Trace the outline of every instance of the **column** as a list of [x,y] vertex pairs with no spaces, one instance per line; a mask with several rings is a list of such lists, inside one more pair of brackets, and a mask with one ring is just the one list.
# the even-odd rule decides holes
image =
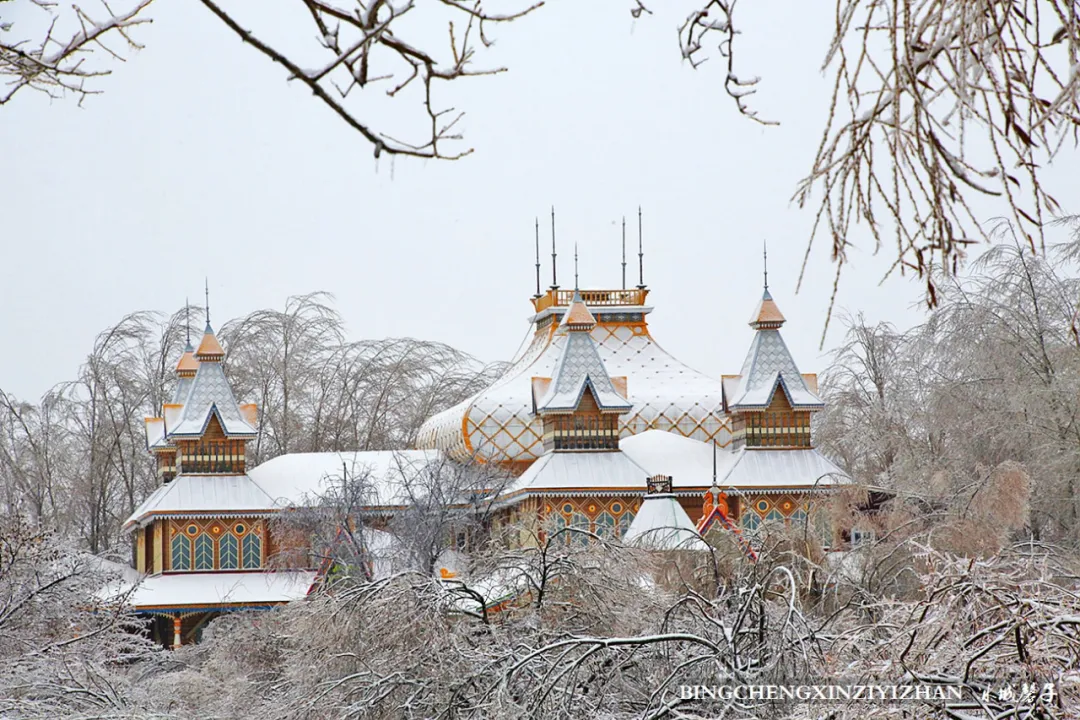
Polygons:
[[182,641],[181,632],[182,622],[180,614],[173,617],[173,629],[174,633],[173,646],[174,649],[180,647]]

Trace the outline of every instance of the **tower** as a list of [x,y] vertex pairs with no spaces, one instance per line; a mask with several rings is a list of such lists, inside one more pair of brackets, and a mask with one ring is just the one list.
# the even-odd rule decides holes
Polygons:
[[816,376],[800,373],[780,333],[785,320],[767,287],[749,323],[755,334],[739,376],[725,378],[725,399],[727,408],[733,419],[734,448],[808,449],[813,447],[811,433],[811,414],[823,408],[824,404],[816,393]]

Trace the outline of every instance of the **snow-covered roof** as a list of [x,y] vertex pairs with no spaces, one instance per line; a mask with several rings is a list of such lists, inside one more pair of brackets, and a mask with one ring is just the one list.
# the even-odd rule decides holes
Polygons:
[[[307,596],[318,574],[314,571],[266,571],[262,572],[191,572],[156,575],[145,578],[130,595],[129,602],[137,610],[155,610],[177,608],[188,606],[258,606],[283,603],[301,599]],[[130,585],[112,586],[102,593],[114,597],[131,589]]]
[[[702,440],[716,439],[723,447],[731,441],[730,423],[723,407],[721,380],[690,368],[665,351],[650,334],[644,319],[651,310],[647,306],[596,305],[588,306],[598,321],[591,333],[604,366],[611,377],[628,377],[627,397],[633,408],[618,421],[622,437],[654,429],[665,430]],[[503,375],[488,388],[425,421],[418,435],[418,446],[443,449],[462,462],[477,455],[491,460],[529,462],[543,455],[542,421],[533,415],[533,377],[551,377],[570,333],[558,333],[552,317],[565,307],[549,307],[532,317],[531,339]],[[582,292],[587,300],[595,293]]]
[[[705,487],[711,485],[712,481],[714,445],[664,431],[651,430],[619,440],[621,452],[647,471],[647,476],[660,475],[671,476],[674,487]],[[722,477],[732,466],[735,460],[735,454],[729,450],[716,448],[717,478]]]
[[197,437],[204,433],[211,416],[216,416],[227,436],[252,437],[256,435],[256,431],[245,419],[241,412],[221,364],[217,362],[201,362],[187,394],[183,401],[183,407],[176,425],[169,423],[167,430],[170,436],[186,436]]
[[276,457],[250,470],[248,475],[280,506],[304,506],[315,502],[336,484],[340,484],[346,474],[352,478],[363,478],[364,488],[370,495],[369,506],[398,506],[407,504],[418,490],[414,480],[428,466],[445,462],[445,455],[435,450],[293,453]]
[[726,474],[722,476],[719,483],[720,487],[732,487],[742,490],[757,488],[789,488],[798,489],[823,488],[850,483],[850,478],[840,468],[815,449],[777,449],[744,448],[735,453],[734,460]]
[[552,379],[544,396],[535,399],[537,412],[570,412],[578,407],[586,387],[590,389],[601,411],[627,412],[633,405],[617,391],[600,357],[589,329],[577,329],[562,327],[559,332],[565,333],[566,341],[562,348]]
[[149,450],[166,446],[165,437],[165,424],[163,418],[145,418],[145,429],[147,448]]
[[637,513],[623,537],[623,543],[647,549],[660,550],[687,549],[698,550],[707,550],[708,546],[697,532],[693,523],[673,494],[660,494],[646,495]]
[[791,405],[796,408],[817,409],[824,406],[822,400],[810,390],[799,371],[778,329],[758,329],[755,335],[741,370],[739,386],[729,399],[729,407],[734,410],[747,409],[763,409],[769,405],[778,386],[782,386]]
[[601,491],[624,490],[640,492],[645,490],[648,472],[622,452],[598,452],[549,452],[536,461],[507,488],[506,495],[536,491],[597,489]]
[[145,499],[125,522],[124,527],[129,527],[155,515],[168,515],[184,517],[192,517],[225,513],[252,513],[263,514],[276,510],[273,498],[269,495],[247,475],[187,475],[181,474],[168,483],[161,486]]

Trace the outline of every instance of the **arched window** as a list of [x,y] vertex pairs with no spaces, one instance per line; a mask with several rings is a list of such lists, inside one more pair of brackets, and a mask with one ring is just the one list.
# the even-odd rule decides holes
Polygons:
[[784,516],[778,510],[774,509],[768,512],[765,517],[765,522],[770,523],[784,523]]
[[[571,514],[569,523],[570,527],[586,532],[590,532],[590,523],[588,517],[584,514],[579,512],[575,512]],[[584,545],[588,543],[590,539],[588,536],[581,533],[576,532],[571,534],[573,543],[579,545]]]
[[635,517],[635,513],[633,510],[627,509],[627,511],[620,516],[618,520],[617,536],[621,538],[630,526]]
[[749,507],[745,508],[740,519],[740,523],[745,531],[755,532],[761,525],[761,517]]
[[796,510],[791,514],[790,519],[791,527],[796,530],[801,531],[807,527],[807,512],[801,508]]
[[236,536],[226,532],[219,541],[219,565],[220,569],[239,569],[239,542]]
[[615,518],[609,513],[605,511],[597,515],[595,522],[595,533],[602,538],[609,539],[614,537],[615,533]]
[[207,533],[201,533],[196,538],[194,542],[194,569],[199,570],[214,570],[214,564],[213,539]]
[[254,533],[249,533],[242,538],[242,561],[244,569],[258,569],[261,565],[261,539]]
[[171,544],[171,570],[191,570],[191,549],[189,537],[181,533],[177,533],[172,539]]

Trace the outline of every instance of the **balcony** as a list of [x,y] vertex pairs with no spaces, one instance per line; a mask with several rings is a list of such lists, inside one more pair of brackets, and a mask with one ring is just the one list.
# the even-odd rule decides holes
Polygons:
[[[586,305],[592,307],[616,307],[621,306],[632,307],[645,305],[646,298],[649,291],[646,287],[614,290],[583,290],[579,291]],[[549,308],[569,306],[574,296],[574,290],[559,289],[555,290],[549,289],[540,297],[531,299],[537,313]]]
[[245,456],[235,443],[222,442],[220,443],[200,443],[184,447],[179,454],[179,472],[186,474],[243,474],[245,470]]

